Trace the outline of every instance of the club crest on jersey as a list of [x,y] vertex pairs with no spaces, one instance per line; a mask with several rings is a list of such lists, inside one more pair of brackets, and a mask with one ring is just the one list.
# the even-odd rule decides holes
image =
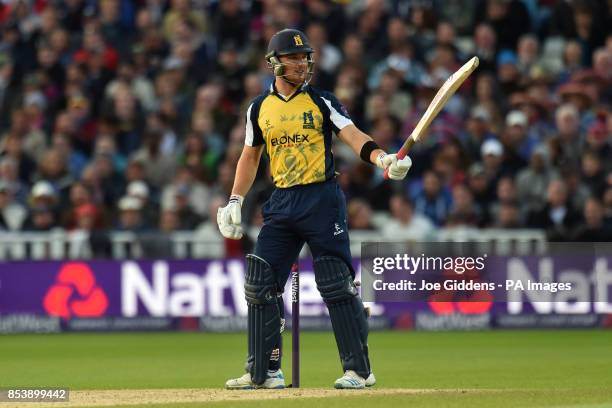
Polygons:
[[303,128],[306,129],[314,129],[315,127],[314,122],[314,118],[312,112],[312,110],[308,111],[303,113]]
[[303,41],[300,35],[295,35],[293,38],[296,46],[303,46]]

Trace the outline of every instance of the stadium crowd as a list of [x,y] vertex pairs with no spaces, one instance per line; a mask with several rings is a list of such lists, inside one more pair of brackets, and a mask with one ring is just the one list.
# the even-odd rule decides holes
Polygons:
[[[268,88],[273,78],[263,58],[270,35],[285,27],[303,28],[315,49],[316,68],[312,84],[335,93],[357,124],[389,152],[399,149],[444,80],[472,55],[480,57],[480,67],[434,122],[424,142],[412,150],[413,167],[405,183],[388,183],[377,168],[363,163],[339,142],[335,145],[336,171],[347,197],[350,229],[375,230],[392,239],[426,239],[439,227],[544,228],[550,240],[610,241],[612,234],[612,21],[606,0],[432,0],[360,1],[222,0],[13,0],[0,3],[0,231],[47,231],[57,228],[94,235],[113,230],[162,233],[187,229],[217,236],[215,212],[229,197],[235,166],[243,145],[245,108],[251,99]],[[244,206],[246,223],[256,228],[261,224],[260,207],[273,188],[264,162]],[[372,213],[389,212],[384,227],[372,221]]]

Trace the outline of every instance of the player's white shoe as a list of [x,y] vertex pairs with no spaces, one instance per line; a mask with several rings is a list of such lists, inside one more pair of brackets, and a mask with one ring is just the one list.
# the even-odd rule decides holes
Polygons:
[[361,389],[365,388],[366,384],[366,380],[360,376],[353,370],[347,370],[344,375],[340,378],[336,380],[334,385],[336,389]]
[[262,385],[257,385],[252,382],[250,373],[246,373],[242,376],[238,378],[228,380],[225,385],[226,389],[238,390],[259,389],[285,389],[284,375],[280,369],[274,372],[268,371],[268,376]]
[[374,386],[376,383],[376,379],[372,371],[370,373],[366,380],[365,381],[365,386],[368,387]]
[[260,388],[271,389],[285,389],[285,381],[284,376],[282,370],[279,369],[273,372],[272,371],[268,371],[266,380]]

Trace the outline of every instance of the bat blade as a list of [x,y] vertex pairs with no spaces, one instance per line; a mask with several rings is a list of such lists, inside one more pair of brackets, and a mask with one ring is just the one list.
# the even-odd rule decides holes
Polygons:
[[[449,100],[461,85],[471,74],[478,66],[479,59],[475,56],[468,61],[448,78],[440,88],[434,97],[423,115],[413,130],[411,134],[397,153],[397,158],[400,159],[404,158],[412,146],[421,139],[426,132],[431,123]],[[387,169],[385,172],[385,178],[389,178]]]

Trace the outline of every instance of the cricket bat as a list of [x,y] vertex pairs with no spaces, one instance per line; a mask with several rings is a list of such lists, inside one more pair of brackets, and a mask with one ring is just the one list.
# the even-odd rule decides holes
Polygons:
[[[397,153],[398,160],[404,158],[415,143],[417,143],[424,135],[433,120],[461,85],[479,65],[479,58],[475,56],[466,63],[449,77],[440,88],[429,105],[427,109],[413,130],[411,134],[404,143]],[[385,179],[388,179],[388,169],[384,173]]]

